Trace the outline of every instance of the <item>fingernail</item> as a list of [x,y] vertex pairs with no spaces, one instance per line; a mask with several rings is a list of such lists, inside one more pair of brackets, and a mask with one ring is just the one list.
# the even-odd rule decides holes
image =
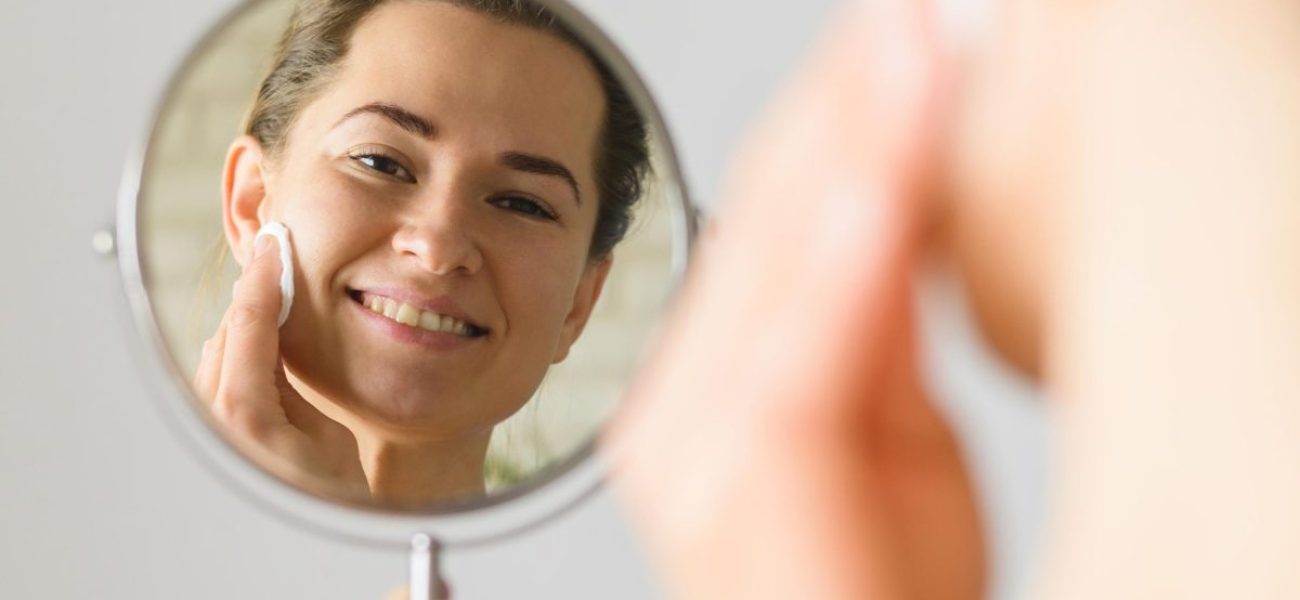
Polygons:
[[255,252],[254,257],[260,257],[272,248],[272,241],[273,236],[269,235],[259,235],[255,241]]

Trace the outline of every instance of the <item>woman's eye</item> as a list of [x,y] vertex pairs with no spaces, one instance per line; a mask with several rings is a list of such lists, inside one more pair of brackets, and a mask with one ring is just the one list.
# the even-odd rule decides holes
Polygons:
[[556,216],[538,202],[525,197],[515,196],[494,197],[490,202],[496,206],[532,217],[548,220],[556,220]]
[[370,170],[378,172],[388,176],[397,178],[405,182],[414,183],[415,179],[408,170],[395,160],[385,155],[374,153],[352,154],[351,159],[363,165]]

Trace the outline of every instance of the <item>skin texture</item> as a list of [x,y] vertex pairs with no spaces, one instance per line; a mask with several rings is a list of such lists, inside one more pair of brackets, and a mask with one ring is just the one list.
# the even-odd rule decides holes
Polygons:
[[1178,3],[1161,0],[1000,3],[987,45],[956,72],[937,55],[928,2],[879,0],[845,8],[744,147],[718,218],[664,339],[642,374],[621,421],[604,442],[618,461],[617,485],[674,598],[974,598],[985,594],[979,519],[962,459],[943,420],[930,408],[913,367],[909,271],[938,255],[958,266],[985,334],[1004,358],[1040,380],[1053,404],[1054,466],[1046,553],[1031,598],[1280,598],[1300,595],[1293,558],[1300,549],[1300,440],[1294,435],[1300,389],[1300,172],[1300,9],[1288,1]]
[[[243,351],[266,346],[238,363],[240,377],[254,370],[285,375],[277,389],[239,390],[220,384],[210,393],[219,407],[257,405],[313,437],[288,407],[342,424],[355,438],[349,458],[359,460],[373,498],[400,503],[419,503],[451,495],[483,492],[482,463],[493,426],[520,408],[530,397],[550,364],[562,360],[581,332],[600,293],[611,260],[589,261],[587,253],[596,218],[595,152],[605,101],[595,71],[580,51],[550,35],[445,4],[400,2],[383,5],[364,18],[353,34],[351,50],[320,94],[300,109],[281,155],[268,156],[252,137],[236,139],[229,152],[224,183],[226,236],[245,270],[221,336],[240,332]],[[471,338],[439,333],[432,347],[396,338],[351,296],[357,291],[442,303],[439,310],[487,329],[486,336]],[[273,323],[279,297],[262,289],[277,270],[250,259],[254,234],[265,220],[279,220],[290,228],[297,261],[297,297],[288,321],[278,332]],[[509,152],[543,157],[567,167],[575,181],[509,167],[501,157]],[[395,107],[428,122],[429,130],[402,127]],[[237,430],[254,432],[260,425],[227,420]],[[304,466],[321,459],[294,454],[290,461]],[[340,435],[314,444],[333,448]],[[274,450],[283,442],[260,440]]]

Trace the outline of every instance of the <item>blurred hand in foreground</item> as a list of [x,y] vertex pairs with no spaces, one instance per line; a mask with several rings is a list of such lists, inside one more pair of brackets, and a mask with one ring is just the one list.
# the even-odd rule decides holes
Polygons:
[[616,482],[655,553],[672,595],[683,598],[974,598],[984,591],[983,543],[970,482],[951,430],[929,401],[914,364],[915,336],[909,284],[923,234],[932,216],[927,186],[937,161],[935,114],[943,80],[930,13],[921,1],[887,0],[848,7],[757,129],[734,168],[714,230],[709,231],[661,347],[634,385],[626,413],[605,441],[616,454]]

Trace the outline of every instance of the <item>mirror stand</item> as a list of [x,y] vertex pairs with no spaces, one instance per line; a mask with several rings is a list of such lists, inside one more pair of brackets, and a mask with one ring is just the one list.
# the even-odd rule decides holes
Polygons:
[[440,571],[441,545],[426,534],[421,533],[413,536],[411,543],[409,589],[409,600],[450,600],[448,589]]

